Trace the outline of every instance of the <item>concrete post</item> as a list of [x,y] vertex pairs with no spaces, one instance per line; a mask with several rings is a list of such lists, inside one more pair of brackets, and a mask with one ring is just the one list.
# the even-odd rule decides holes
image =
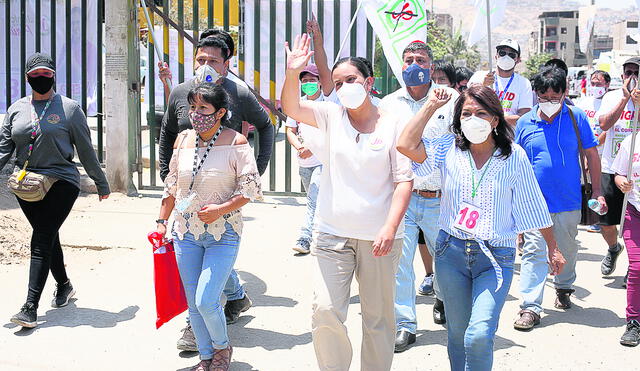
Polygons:
[[136,168],[136,141],[135,128],[139,126],[137,110],[139,110],[139,85],[135,84],[139,72],[139,68],[132,70],[130,60],[138,57],[137,11],[136,0],[110,0],[105,2],[105,43],[106,47],[105,70],[106,158],[106,171],[108,180],[113,191],[125,193],[132,195],[137,193],[132,177],[132,173]]

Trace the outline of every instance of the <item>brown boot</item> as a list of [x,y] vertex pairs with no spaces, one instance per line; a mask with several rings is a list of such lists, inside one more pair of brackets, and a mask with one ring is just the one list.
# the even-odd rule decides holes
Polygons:
[[212,361],[210,366],[209,371],[228,371],[230,365],[233,348],[230,346],[224,349],[215,349]]

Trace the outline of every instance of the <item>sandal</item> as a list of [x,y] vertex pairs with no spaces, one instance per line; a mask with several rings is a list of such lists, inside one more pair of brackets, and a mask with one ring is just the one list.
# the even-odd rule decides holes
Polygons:
[[562,309],[567,309],[571,308],[572,304],[570,298],[571,294],[576,291],[572,289],[556,289],[556,299],[554,304],[555,308]]
[[212,362],[209,358],[208,360],[202,360],[195,366],[190,370],[192,371],[209,371],[210,366]]
[[530,310],[525,309],[518,312],[519,317],[514,323],[514,328],[518,330],[525,331],[533,329],[534,326],[540,324],[540,315]]
[[209,371],[228,371],[230,366],[231,358],[233,351],[233,347],[229,346],[224,349],[215,349],[212,361],[210,366]]

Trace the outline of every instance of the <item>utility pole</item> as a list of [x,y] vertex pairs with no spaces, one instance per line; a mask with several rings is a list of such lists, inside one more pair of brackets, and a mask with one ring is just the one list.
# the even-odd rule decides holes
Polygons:
[[106,47],[105,72],[106,156],[106,172],[112,191],[120,192],[132,195],[137,193],[132,178],[132,172],[138,170],[136,164],[137,160],[136,131],[139,126],[139,104],[140,100],[139,71],[139,55],[137,19],[138,4],[137,0],[111,0],[105,2],[105,43]]
[[[588,71],[592,70],[593,58],[593,46],[594,40],[593,38],[595,26],[595,20],[594,18],[592,29],[591,27],[587,48],[587,65]],[[591,5],[594,6],[595,4],[595,0],[591,0]]]

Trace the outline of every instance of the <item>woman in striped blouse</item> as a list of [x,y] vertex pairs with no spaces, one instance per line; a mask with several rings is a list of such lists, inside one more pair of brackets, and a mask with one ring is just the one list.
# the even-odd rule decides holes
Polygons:
[[549,246],[550,267],[553,274],[559,273],[565,261],[558,249],[551,228],[552,222],[544,199],[524,150],[513,143],[513,130],[506,121],[499,100],[490,88],[475,86],[463,92],[456,103],[451,132],[435,139],[421,138],[424,128],[434,111],[449,101],[451,97],[444,89],[435,89],[424,106],[407,124],[398,141],[398,150],[414,161],[413,168],[417,175],[427,175],[433,171],[441,171],[443,192],[439,224],[440,230],[435,249],[435,264],[441,278],[443,297],[447,310],[448,332],[448,351],[452,370],[490,370],[492,366],[494,338],[499,319],[512,279],[517,234],[538,228]]

